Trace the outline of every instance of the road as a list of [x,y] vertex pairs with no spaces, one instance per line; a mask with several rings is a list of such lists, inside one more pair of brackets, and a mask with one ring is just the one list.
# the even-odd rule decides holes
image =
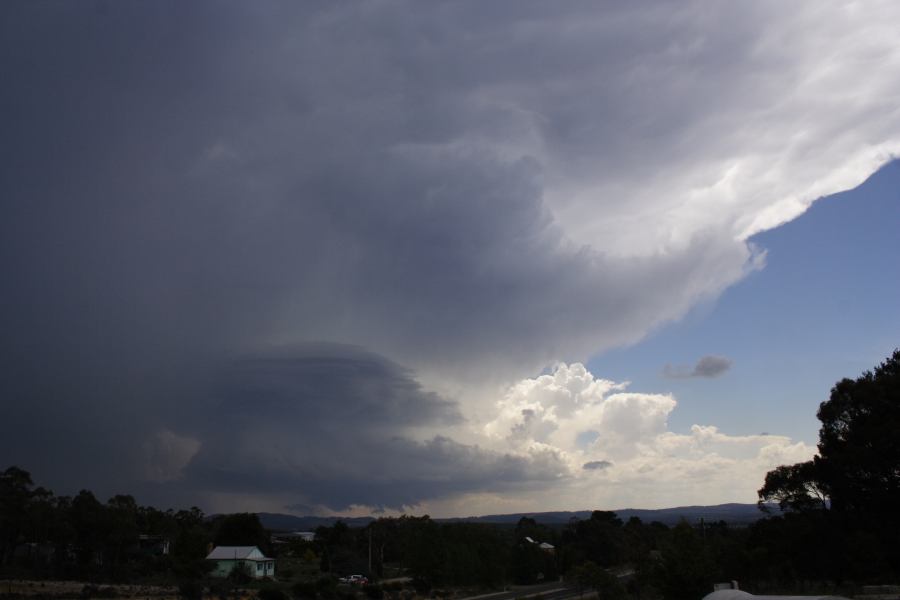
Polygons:
[[[587,589],[580,593],[574,585],[568,585],[562,581],[528,586],[515,586],[510,591],[493,593],[465,598],[464,600],[514,600],[531,598],[539,595],[544,600],[561,600],[569,598],[582,598],[586,599],[596,597],[596,592]],[[614,574],[621,580],[627,580],[635,574],[634,569],[627,569]]]
[[[563,582],[552,582],[550,583],[533,585],[531,586],[517,586],[509,591],[493,593],[466,598],[465,600],[512,600],[532,598],[539,595],[543,600],[561,600],[569,598],[579,598],[583,595],[574,587],[567,587]],[[586,590],[584,594],[584,598],[589,598],[595,594]]]

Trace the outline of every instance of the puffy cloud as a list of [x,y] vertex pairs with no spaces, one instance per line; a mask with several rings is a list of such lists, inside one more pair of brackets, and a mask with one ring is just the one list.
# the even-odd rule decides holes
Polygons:
[[690,378],[694,377],[705,378],[714,378],[723,374],[731,368],[732,361],[726,357],[712,355],[708,355],[700,358],[692,368],[688,367],[674,367],[668,364],[665,366],[664,373],[666,377],[675,378]]
[[[487,434],[519,448],[539,443],[552,447],[572,465],[573,476],[554,487],[554,496],[546,495],[539,500],[555,507],[576,506],[579,498],[592,497],[594,504],[609,508],[670,506],[678,502],[751,502],[767,471],[778,465],[806,460],[815,452],[815,447],[782,436],[764,435],[736,436],[722,433],[713,425],[693,425],[687,434],[668,430],[667,419],[677,405],[672,395],[626,392],[626,385],[595,378],[580,364],[558,364],[553,373],[515,383],[498,403],[496,419],[486,427]],[[532,412],[529,416],[516,418],[516,409],[527,406]],[[557,404],[572,408],[562,418],[555,409]],[[604,473],[601,480],[589,476],[598,472]]]

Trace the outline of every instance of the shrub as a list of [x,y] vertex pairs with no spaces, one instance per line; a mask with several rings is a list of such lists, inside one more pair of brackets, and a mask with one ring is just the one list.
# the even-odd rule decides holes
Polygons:
[[381,600],[384,594],[383,589],[380,585],[376,584],[370,584],[372,585],[367,585],[364,589],[367,597],[373,600]]
[[117,596],[115,588],[109,586],[99,587],[88,584],[82,587],[80,596],[84,600],[88,600],[92,598],[113,598]]
[[201,600],[203,592],[203,586],[201,582],[197,580],[187,580],[180,583],[178,587],[179,591],[179,596],[187,600]]
[[260,590],[257,595],[258,600],[288,600],[287,596],[282,590],[274,588],[266,588]]
[[317,596],[317,587],[315,583],[306,581],[298,582],[293,585],[291,589],[294,597],[300,600],[314,600]]
[[432,586],[425,578],[417,577],[412,580],[412,585],[416,592],[418,594],[423,596],[428,594],[431,590]]
[[330,599],[335,597],[337,589],[337,581],[334,577],[324,576],[318,579],[315,584],[318,594],[323,597],[321,598]]

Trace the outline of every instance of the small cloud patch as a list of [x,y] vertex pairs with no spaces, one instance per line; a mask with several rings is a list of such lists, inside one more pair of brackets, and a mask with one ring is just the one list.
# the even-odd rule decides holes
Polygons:
[[613,466],[612,462],[604,460],[600,460],[598,461],[592,461],[584,463],[582,467],[585,470],[593,470],[598,471],[607,469]]
[[681,379],[684,378],[714,378],[720,376],[730,369],[732,362],[729,358],[722,356],[709,355],[701,357],[693,367],[685,366],[674,366],[667,364],[664,369],[664,375],[669,378]]

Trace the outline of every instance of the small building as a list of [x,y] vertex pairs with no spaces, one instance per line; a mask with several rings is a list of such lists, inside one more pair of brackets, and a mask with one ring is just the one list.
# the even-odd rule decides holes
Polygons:
[[524,539],[531,544],[537,545],[542,551],[550,553],[555,553],[555,548],[553,545],[546,542],[539,542],[527,535]]
[[[704,596],[703,600],[849,600],[841,596],[832,596],[828,595],[816,596],[794,596],[772,595],[754,595],[740,590],[735,587],[718,589]],[[731,582],[736,586],[736,582]]]
[[205,559],[215,562],[211,575],[215,577],[228,577],[236,568],[242,570],[251,578],[258,579],[275,576],[275,563],[274,559],[267,557],[255,546],[218,546],[213,549]]
[[154,556],[168,555],[170,550],[170,540],[162,535],[139,534],[139,549],[144,554]]

